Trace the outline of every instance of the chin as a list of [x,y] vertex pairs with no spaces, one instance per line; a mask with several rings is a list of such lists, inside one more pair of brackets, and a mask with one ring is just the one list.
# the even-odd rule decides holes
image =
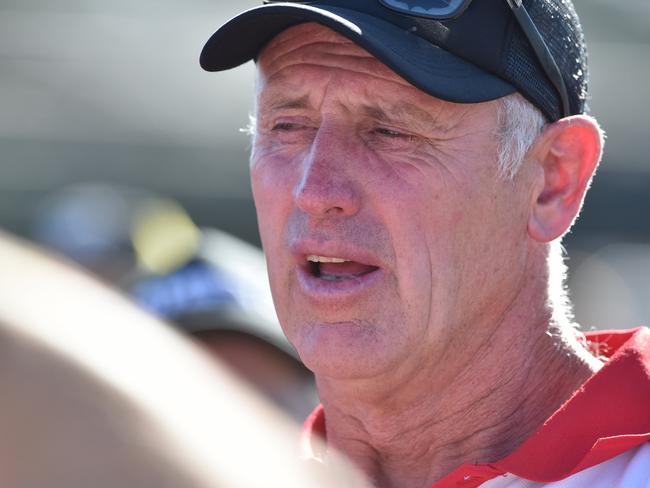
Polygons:
[[301,326],[297,339],[293,342],[304,364],[317,376],[341,379],[356,379],[374,376],[391,367],[386,352],[388,350],[375,326],[366,322],[350,321],[348,322],[319,322]]

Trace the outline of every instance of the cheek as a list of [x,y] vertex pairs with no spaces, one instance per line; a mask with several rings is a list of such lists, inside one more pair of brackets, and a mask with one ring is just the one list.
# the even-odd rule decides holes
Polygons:
[[475,193],[462,208],[451,214],[450,225],[450,242],[454,245],[448,249],[451,266],[448,273],[456,283],[455,295],[449,299],[457,299],[460,305],[466,308],[465,317],[472,316],[477,320],[491,311],[501,312],[520,287],[518,277],[525,267],[526,249],[526,227],[525,220],[522,216],[521,202],[503,195]]
[[389,211],[391,216],[395,251],[398,258],[400,288],[405,300],[427,305],[418,305],[428,314],[443,315],[435,318],[436,322],[443,321],[448,314],[444,307],[452,307],[454,291],[458,289],[461,280],[460,265],[474,254],[472,238],[471,209],[467,204],[469,189],[439,171],[430,171],[416,179],[393,179]]
[[265,250],[271,243],[273,237],[277,238],[282,236],[281,230],[283,226],[291,204],[292,186],[292,176],[287,165],[276,164],[275,161],[253,160],[250,165],[251,187],[256,208],[260,233]]
[[269,279],[278,315],[282,316],[284,311],[288,284],[285,270],[292,256],[287,255],[285,242],[287,221],[292,209],[292,176],[287,169],[287,165],[281,165],[271,159],[265,160],[252,160],[250,168],[251,186],[257,214],[258,225],[263,248],[266,257]]
[[385,189],[384,198],[376,204],[382,208],[378,213],[383,216],[384,224],[389,231],[395,256],[395,270],[398,286],[399,299],[403,303],[405,312],[418,323],[423,324],[427,322],[434,293],[434,285],[438,282],[440,269],[447,261],[448,252],[446,248],[448,243],[449,215],[434,203],[428,205],[422,202],[437,201],[436,192],[433,186],[416,184],[410,184],[406,181],[393,178]]

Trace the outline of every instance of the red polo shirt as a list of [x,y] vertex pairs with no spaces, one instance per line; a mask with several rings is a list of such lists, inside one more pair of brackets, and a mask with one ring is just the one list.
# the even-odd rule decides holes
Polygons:
[[[463,465],[434,484],[431,488],[477,487],[491,479],[509,473],[523,479],[546,483],[565,479],[574,474],[611,459],[650,440],[650,329],[642,327],[626,331],[602,331],[585,334],[592,350],[597,350],[599,355],[608,359],[602,368],[588,379],[579,390],[548,419],[535,433],[510,455],[494,463],[477,465],[469,464]],[[310,442],[313,436],[325,437],[325,418],[323,409],[320,405],[304,423],[302,437],[302,452],[307,459],[320,459]]]

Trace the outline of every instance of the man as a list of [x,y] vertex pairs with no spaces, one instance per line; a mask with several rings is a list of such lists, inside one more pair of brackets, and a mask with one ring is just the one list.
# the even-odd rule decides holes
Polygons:
[[563,289],[560,241],[576,217],[602,152],[602,134],[596,121],[585,114],[587,65],[585,48],[578,19],[568,0],[511,1],[327,0],[270,4],[246,11],[220,28],[204,47],[200,63],[209,71],[224,70],[255,58],[258,73],[251,167],[252,186],[276,309],[283,329],[307,366],[314,371],[322,404],[304,425],[307,457],[327,464],[328,453],[310,449],[310,440],[319,435],[355,462],[378,487],[526,486],[646,486],[650,477],[650,335],[646,329],[585,335],[576,330]]

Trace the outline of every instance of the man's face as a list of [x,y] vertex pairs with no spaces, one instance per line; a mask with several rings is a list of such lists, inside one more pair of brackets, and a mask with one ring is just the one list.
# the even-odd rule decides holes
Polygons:
[[438,100],[418,90],[359,47],[330,30],[315,24],[303,24],[283,32],[266,47],[258,60],[257,127],[251,160],[252,185],[275,304],[282,327],[308,367],[322,377],[363,378],[386,374],[409,375],[428,366],[464,362],[487,338],[520,291],[529,249],[526,230],[531,198],[525,175],[506,182],[497,175],[497,103],[461,105]]

